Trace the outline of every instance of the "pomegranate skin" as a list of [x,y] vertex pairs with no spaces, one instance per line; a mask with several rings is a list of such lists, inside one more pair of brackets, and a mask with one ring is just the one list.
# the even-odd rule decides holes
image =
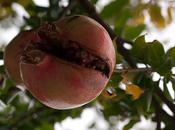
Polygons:
[[83,105],[87,103],[97,97],[104,88],[104,87],[107,83],[107,79],[100,73],[96,71],[87,69],[81,67],[64,61],[48,55],[49,56],[46,56],[42,62],[36,65],[30,64],[24,64],[26,63],[21,64],[21,68],[25,85],[29,88],[28,89],[32,94],[35,97],[47,106],[57,109],[68,109],[78,107]]
[[[35,30],[24,32],[19,35],[8,45],[6,49],[6,53],[4,58],[7,71],[13,81],[17,84],[21,84],[26,87],[28,91],[30,91],[32,95],[42,103],[49,107],[57,109],[69,109],[78,107],[83,105],[91,101],[97,97],[105,87],[113,71],[115,64],[115,52],[113,44],[106,30],[98,23],[94,20],[88,17],[80,15],[74,16],[66,17],[58,21],[51,23],[56,27],[57,33],[47,30],[43,30],[42,27]],[[101,58],[108,65],[109,71],[105,72],[86,67],[72,62],[61,59],[57,56],[40,50],[36,50],[39,48],[35,48],[33,52],[41,53],[42,57],[33,58],[39,60],[38,64],[31,62],[23,60],[24,54],[31,43],[35,43],[42,42],[42,39],[45,35],[40,36],[41,28],[47,35],[47,37],[51,37],[53,38],[58,37],[58,39],[62,39],[76,43],[91,54]],[[51,42],[46,44],[51,45]]]
[[30,30],[22,32],[19,34],[6,46],[4,54],[4,63],[8,77],[17,85],[25,87],[21,78],[20,73],[20,69],[19,65],[21,54],[23,53],[24,49],[27,45],[33,41],[36,41],[37,37],[35,36],[37,36],[34,31]]

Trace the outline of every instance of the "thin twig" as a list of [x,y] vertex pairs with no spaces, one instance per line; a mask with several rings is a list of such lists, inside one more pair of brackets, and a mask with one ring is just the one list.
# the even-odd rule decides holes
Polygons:
[[156,106],[155,109],[155,120],[157,123],[156,130],[161,130],[161,115],[160,108]]
[[152,70],[152,68],[129,68],[127,69],[115,69],[114,72],[117,73],[125,73],[132,72],[130,73],[137,72],[151,72]]

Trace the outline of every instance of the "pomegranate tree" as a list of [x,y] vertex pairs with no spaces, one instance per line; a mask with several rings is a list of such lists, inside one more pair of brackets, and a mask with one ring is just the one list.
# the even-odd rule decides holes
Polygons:
[[5,56],[4,58],[6,69],[10,78],[18,85],[22,85],[35,97],[41,102],[46,105],[53,108],[58,109],[65,109],[74,108],[80,106],[89,102],[98,96],[105,87],[113,71],[115,64],[115,52],[113,44],[106,30],[98,23],[92,19],[85,16],[77,15],[63,18],[58,21],[50,23],[46,22],[42,23],[40,27],[34,30],[23,32],[16,37],[7,47],[5,52]]

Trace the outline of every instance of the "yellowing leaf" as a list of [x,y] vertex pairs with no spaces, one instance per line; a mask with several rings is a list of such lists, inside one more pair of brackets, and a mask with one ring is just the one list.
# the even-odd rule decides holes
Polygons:
[[31,2],[31,0],[18,0],[17,2],[23,6],[25,7],[28,6]]
[[4,19],[11,15],[12,11],[11,8],[7,7],[6,9],[6,7],[2,7],[1,9],[0,7],[0,20]]
[[116,96],[118,94],[111,92],[107,91],[109,90],[104,90],[102,93],[103,96],[107,98],[111,98],[110,99]]
[[128,94],[132,95],[133,99],[135,100],[139,98],[143,92],[143,91],[139,86],[132,84],[128,84],[127,83],[125,92]]
[[168,19],[167,17],[167,23],[171,23],[173,18],[172,17],[171,7],[168,7],[167,10]]
[[161,29],[161,28],[165,27],[165,23],[166,25],[165,20],[161,12],[161,7],[155,4],[156,5],[151,5],[149,11],[149,15],[150,13],[151,20],[154,24],[156,27]]

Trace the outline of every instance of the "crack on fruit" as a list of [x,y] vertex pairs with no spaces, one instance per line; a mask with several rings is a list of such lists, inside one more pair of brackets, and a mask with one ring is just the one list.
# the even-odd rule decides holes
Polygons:
[[[104,59],[90,52],[84,48],[80,46],[79,42],[64,39],[58,38],[58,34],[51,37],[50,36],[46,30],[47,34],[43,31],[39,31],[38,34],[42,40],[40,42],[32,43],[26,48],[22,57],[23,62],[35,64],[39,63],[43,58],[45,53],[53,55],[60,59],[79,65],[86,68],[90,68],[94,70],[99,71],[107,77],[109,77],[110,69],[107,60]],[[56,33],[55,29],[52,27],[49,27],[49,31],[51,28],[54,30],[53,34]]]
[[45,56],[45,54],[41,51],[37,49],[36,49],[34,44],[29,44],[28,46],[23,53],[20,59],[22,61],[25,63],[36,64],[40,63],[44,58]]

